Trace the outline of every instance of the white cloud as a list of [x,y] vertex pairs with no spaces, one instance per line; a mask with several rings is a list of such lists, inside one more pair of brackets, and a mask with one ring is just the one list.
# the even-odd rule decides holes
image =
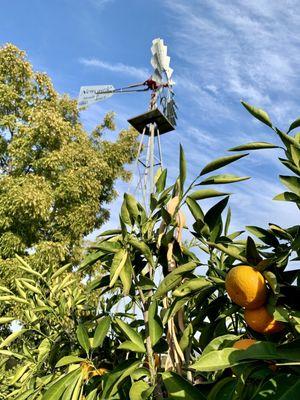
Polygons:
[[[176,45],[176,55],[187,65],[187,69],[193,70],[193,79],[196,85],[202,88],[208,88],[212,85],[218,88],[220,94],[232,97],[238,96],[252,102],[258,106],[269,107],[279,104],[287,113],[281,113],[280,119],[290,118],[291,111],[285,107],[286,100],[290,103],[293,96],[293,90],[298,79],[297,72],[300,66],[299,52],[300,32],[300,14],[292,11],[297,9],[300,3],[296,0],[289,0],[282,2],[271,2],[264,0],[254,0],[248,3],[241,0],[233,0],[229,2],[202,0],[196,0],[188,2],[181,0],[174,1],[166,0],[164,2],[173,21],[176,25],[176,29],[173,34]],[[293,101],[294,108],[298,107],[296,97]]]
[[133,66],[127,65],[119,62],[114,64],[112,63],[107,62],[94,58],[86,59],[88,58],[82,58],[78,61],[82,64],[89,67],[93,67],[100,68],[108,70],[112,72],[116,72],[122,74],[135,77],[137,79],[145,80],[148,78],[149,74],[148,70],[144,68],[137,68]]
[[95,7],[99,9],[101,9],[105,7],[105,6],[114,2],[116,0],[89,0],[90,3]]

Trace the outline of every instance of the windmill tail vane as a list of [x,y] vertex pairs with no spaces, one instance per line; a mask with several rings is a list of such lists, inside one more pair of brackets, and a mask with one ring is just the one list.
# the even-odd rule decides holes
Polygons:
[[[138,184],[136,189],[141,189],[145,205],[147,205],[147,199],[154,189],[155,169],[162,168],[162,153],[160,135],[174,130],[176,125],[177,115],[177,107],[174,99],[175,95],[173,89],[174,82],[172,80],[173,69],[170,66],[170,58],[167,54],[167,47],[162,39],[158,38],[152,41],[151,51],[152,55],[151,60],[151,64],[153,68],[153,72],[149,78],[142,82],[131,84],[124,87],[116,88],[112,85],[105,85],[85,86],[81,87],[78,100],[78,107],[85,107],[97,102],[110,98],[113,94],[124,94],[151,91],[149,110],[142,114],[128,120],[128,121],[141,135],[141,139],[136,163],[139,174]],[[148,143],[144,147],[143,142],[148,136]]]
[[171,84],[168,82],[164,83],[155,81],[151,75],[148,79],[143,82],[133,84],[120,88],[116,88],[112,85],[105,85],[83,86],[81,87],[78,99],[78,106],[81,107],[87,106],[96,102],[102,101],[110,97],[114,94],[130,93],[143,92],[150,90],[154,92],[157,92],[163,88],[171,88]]

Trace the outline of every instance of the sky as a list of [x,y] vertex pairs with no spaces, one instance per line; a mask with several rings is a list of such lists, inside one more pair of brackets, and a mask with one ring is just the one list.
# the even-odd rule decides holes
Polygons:
[[[264,141],[279,143],[273,131],[253,118],[240,104],[241,99],[268,112],[274,124],[284,131],[299,115],[299,97],[300,85],[299,72],[300,17],[298,0],[280,0],[276,1],[254,0],[246,2],[241,0],[98,0],[16,0],[9,2],[1,0],[1,19],[0,44],[10,42],[25,50],[34,68],[49,74],[58,92],[67,94],[76,99],[81,85],[112,84],[116,87],[146,80],[151,73],[150,50],[152,39],[162,37],[167,45],[174,74],[176,100],[178,107],[178,124],[176,130],[162,136],[163,164],[169,171],[169,184],[178,175],[179,143],[184,146],[188,167],[188,180],[192,180],[209,161],[222,156],[233,154],[226,152],[229,148],[253,141]],[[216,190],[232,192],[231,201],[233,229],[242,229],[246,225],[258,225],[266,228],[269,221],[287,228],[297,223],[297,210],[294,204],[272,201],[273,196],[285,190],[278,178],[278,174],[289,174],[276,158],[284,155],[276,150],[252,151],[249,156],[215,173],[232,173],[242,176],[252,176],[250,180],[230,185],[216,186]],[[128,127],[127,119],[147,111],[149,100],[149,93],[115,95],[106,101],[92,106],[81,114],[81,120],[88,132],[100,123],[105,113],[112,110],[117,113],[116,121],[119,129]],[[118,199],[108,206],[111,211],[111,218],[106,227],[116,227],[118,223],[118,212],[124,191],[130,190],[127,184],[117,181]],[[207,209],[212,203],[204,200],[202,208]],[[105,138],[114,139],[116,135],[109,133]]]

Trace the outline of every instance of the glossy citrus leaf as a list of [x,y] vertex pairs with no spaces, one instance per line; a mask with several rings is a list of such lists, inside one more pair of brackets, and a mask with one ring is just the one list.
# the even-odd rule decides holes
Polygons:
[[202,170],[200,174],[201,175],[203,175],[223,167],[244,157],[248,155],[248,153],[244,154],[241,154],[229,156],[226,156],[219,158],[216,159],[207,164]]
[[201,400],[206,398],[202,393],[189,382],[185,379],[177,374],[173,372],[162,372],[162,378],[167,390],[169,398],[173,400]]
[[92,347],[94,348],[101,347],[106,336],[109,330],[111,323],[111,318],[108,316],[104,316],[106,317],[102,317],[99,321],[93,338],[93,343]]
[[229,193],[218,192],[218,191],[211,189],[204,189],[202,190],[198,190],[190,194],[189,197],[195,200],[200,200],[213,197],[224,196],[229,195]]
[[265,142],[251,142],[246,144],[234,147],[234,148],[229,149],[229,151],[245,151],[258,150],[265,149],[278,148],[280,147],[271,143]]
[[220,174],[222,175],[217,175],[211,176],[200,182],[198,185],[202,185],[219,184],[226,184],[238,182],[250,179],[250,177],[249,176],[241,177],[231,174]]
[[82,347],[86,352],[88,355],[90,347],[90,343],[87,329],[83,324],[79,324],[76,331],[77,338],[79,342]]
[[247,103],[243,101],[241,101],[241,103],[247,110],[250,113],[257,119],[269,126],[272,127],[272,124],[270,118],[267,113],[263,110],[250,105]]

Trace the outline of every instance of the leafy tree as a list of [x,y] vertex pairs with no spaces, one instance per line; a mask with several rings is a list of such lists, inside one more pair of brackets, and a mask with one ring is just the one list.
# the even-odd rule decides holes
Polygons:
[[[235,182],[246,178],[226,174],[210,175],[215,171],[239,159],[246,154],[221,157],[207,164],[189,187],[185,189],[186,171],[184,152],[180,148],[180,173],[176,182],[170,187],[166,187],[167,170],[162,171],[156,180],[156,190],[150,199],[150,215],[131,195],[125,194],[120,214],[120,229],[103,232],[77,272],[70,273],[67,265],[55,273],[49,268],[40,273],[18,257],[20,270],[27,272],[28,278],[18,278],[24,289],[23,294],[0,287],[0,302],[26,303],[27,311],[21,318],[22,330],[12,333],[0,343],[0,354],[2,358],[1,397],[19,400],[46,400],[163,399],[224,399],[228,400],[295,399],[299,397],[300,354],[299,349],[300,318],[299,305],[299,269],[287,270],[288,262],[298,261],[300,256],[300,225],[284,228],[271,224],[267,229],[251,226],[246,229],[258,239],[240,239],[241,232],[230,231],[230,210],[224,215],[230,196],[209,187],[215,184]],[[232,302],[225,288],[225,281],[229,270],[241,264],[249,266],[263,274],[267,290],[267,309],[270,317],[282,324],[283,330],[274,334],[258,333],[247,324],[242,307]],[[246,108],[257,118],[270,125],[282,140],[286,159],[280,159],[293,173],[280,180],[289,188],[289,195],[280,196],[280,200],[292,201],[299,207],[299,136],[284,133],[273,126],[265,112],[245,104]],[[195,220],[189,231],[195,237],[189,246],[180,239],[185,217],[181,209],[185,203]],[[236,151],[277,147],[270,143],[255,142],[232,149]],[[204,198],[223,198],[206,212],[202,211],[201,202]],[[78,285],[72,277],[83,270],[91,279]],[[242,337],[251,339],[252,345],[246,349],[236,346]],[[195,245],[205,253],[207,262],[201,262],[194,250]],[[0,323],[10,323],[16,316],[10,315]]]
[[0,48],[0,180],[0,280],[7,285],[14,276],[15,253],[24,256],[30,255],[31,266],[38,271],[50,265],[55,269],[67,262],[79,262],[82,251],[82,241],[85,236],[101,226],[110,216],[106,205],[116,196],[114,185],[117,178],[128,180],[130,176],[124,165],[133,161],[136,150],[136,132],[131,129],[122,131],[115,142],[104,140],[102,135],[105,130],[115,130],[112,112],[106,115],[103,122],[89,136],[80,123],[77,107],[77,102],[64,95],[60,96],[55,90],[50,79],[45,73],[35,72],[26,58],[26,54],[10,43]]

